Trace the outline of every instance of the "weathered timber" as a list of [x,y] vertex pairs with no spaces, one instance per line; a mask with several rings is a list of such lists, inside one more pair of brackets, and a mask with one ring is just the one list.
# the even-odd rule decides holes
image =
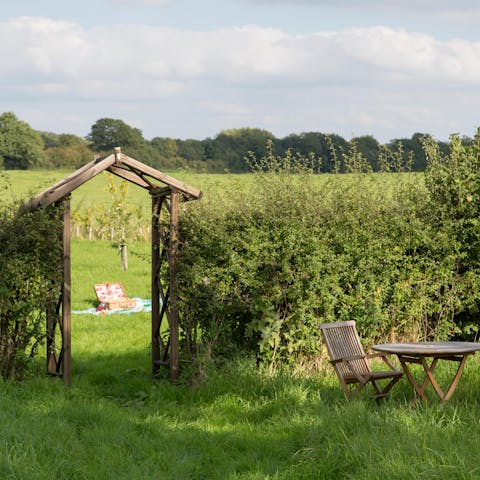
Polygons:
[[158,187],[158,186],[154,188],[150,192],[152,196],[161,197],[167,197],[171,192],[172,191],[170,187]]
[[137,185],[143,188],[149,189],[155,187],[150,183],[148,182],[141,177],[129,170],[115,166],[111,165],[107,170],[113,174],[121,178]]
[[179,374],[179,315],[177,299],[176,276],[177,266],[179,231],[179,213],[180,193],[173,190],[171,194],[170,217],[170,240],[168,260],[169,271],[170,303],[169,316],[168,316],[170,332],[170,380],[177,381]]
[[152,375],[156,375],[158,371],[158,363],[160,359],[160,329],[162,316],[160,310],[160,244],[159,223],[162,199],[158,197],[152,197],[152,233],[151,272],[151,293],[152,297],[151,332],[151,337],[152,345],[151,349],[152,371]]
[[71,225],[70,202],[70,197],[68,196],[63,199],[63,273],[63,282],[62,297],[63,301],[62,312],[62,351],[62,374],[65,385],[71,386]]
[[66,184],[86,171],[90,169],[96,164],[102,160],[101,158],[97,158],[81,167],[71,174],[50,186],[47,190],[41,193],[34,198],[42,197],[47,191],[53,191],[62,186]]
[[[61,370],[62,352],[57,350],[56,342],[57,330],[62,328],[62,323],[61,312],[63,304],[63,292],[62,285],[57,285],[53,287],[57,291],[59,296],[56,302],[52,302],[47,305],[46,312],[46,349],[47,371],[48,375],[61,375]],[[63,221],[63,207],[61,202],[58,202],[50,208],[54,208],[59,221]],[[57,241],[63,245],[63,229],[59,233]],[[62,270],[63,268],[63,249],[62,251]]]
[[194,199],[200,199],[202,195],[201,191],[186,184],[172,177],[142,163],[122,153],[120,163],[128,166],[135,170],[137,170],[155,179],[172,187],[186,195],[188,197]]
[[93,178],[100,173],[115,163],[115,159],[114,155],[110,155],[110,156],[102,160],[95,162],[88,169],[84,169],[79,173],[73,174],[68,182],[60,182],[60,185],[56,187],[51,187],[38,195],[31,200],[27,204],[28,207],[33,208],[41,207],[50,205],[70,194],[74,190]]
[[[47,373],[61,374],[66,385],[71,385],[71,239],[70,196],[71,192],[105,170],[117,176],[149,191],[152,199],[152,263],[151,272],[152,308],[151,319],[152,349],[151,354],[152,374],[156,375],[159,365],[168,365],[170,369],[170,379],[174,382],[179,376],[179,325],[176,283],[176,278],[178,256],[179,214],[179,204],[181,200],[193,200],[201,198],[203,192],[123,154],[118,146],[112,155],[91,161],[67,177],[59,181],[24,204],[21,209],[28,210],[62,204],[63,208],[63,228],[61,241],[63,246],[63,281],[59,288],[61,295],[57,306],[50,305],[47,310]],[[170,333],[165,343],[159,333],[163,317],[167,318]],[[59,326],[62,344],[58,354],[55,343],[56,331]],[[162,264],[168,268],[167,285],[162,285]],[[163,211],[169,214],[168,226],[159,221]]]

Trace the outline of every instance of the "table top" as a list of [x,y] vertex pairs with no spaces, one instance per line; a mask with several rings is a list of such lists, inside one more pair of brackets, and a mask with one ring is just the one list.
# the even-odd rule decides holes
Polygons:
[[374,345],[372,348],[376,351],[400,355],[427,356],[456,355],[469,354],[480,350],[480,343],[472,342],[444,341],[446,342],[411,342],[395,343]]

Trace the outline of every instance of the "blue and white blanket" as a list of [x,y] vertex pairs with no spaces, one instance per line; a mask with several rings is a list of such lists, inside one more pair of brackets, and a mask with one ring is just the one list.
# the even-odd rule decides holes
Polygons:
[[84,310],[75,310],[71,312],[74,314],[84,314],[99,315],[124,314],[129,314],[143,312],[151,312],[151,299],[144,299],[133,297],[136,302],[135,308],[127,309],[118,309],[112,310],[97,308],[92,307]]

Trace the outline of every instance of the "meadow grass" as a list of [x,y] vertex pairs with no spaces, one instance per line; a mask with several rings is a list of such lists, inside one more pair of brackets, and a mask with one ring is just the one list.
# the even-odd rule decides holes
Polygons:
[[[24,200],[46,189],[57,181],[66,177],[73,172],[66,170],[13,170],[11,171],[0,171],[0,201]],[[203,191],[203,201],[216,200],[219,195],[229,196],[232,192],[248,193],[256,181],[255,174],[208,174],[191,172],[186,170],[181,170],[165,173]],[[102,204],[107,205],[112,203],[112,196],[107,190],[107,172],[98,175],[74,191],[72,197],[72,211],[84,211],[90,207]],[[383,173],[376,173],[365,177],[370,182],[394,185],[401,181],[416,181],[423,176],[418,173],[397,174]],[[142,206],[142,210],[147,219],[150,214],[151,204],[150,197],[144,189],[130,183],[127,196],[129,203]],[[339,182],[343,189],[348,189],[350,184],[354,184],[358,176],[354,174],[337,175],[331,174],[314,175],[315,182],[319,187],[333,181],[333,189],[336,185],[335,182]]]
[[[411,405],[412,389],[404,378],[386,400],[378,404],[363,396],[354,401],[346,401],[330,368],[301,375],[284,370],[271,375],[257,369],[253,358],[238,358],[219,365],[205,364],[193,382],[186,367],[177,386],[170,384],[164,371],[157,380],[150,376],[150,317],[146,314],[101,316],[72,315],[72,387],[66,388],[59,379],[46,377],[42,371],[23,382],[2,382],[0,400],[0,479],[130,479],[246,479],[250,480],[333,479],[475,479],[480,477],[478,461],[480,361],[475,357],[470,359],[455,394],[443,409],[432,394],[429,405]],[[150,267],[147,259],[149,245],[133,244],[129,271],[122,271],[117,253],[108,243],[75,240],[72,245],[72,300],[74,309],[86,308],[95,303],[94,282],[123,281],[130,296],[149,297]],[[438,365],[440,382],[445,382],[451,373],[450,365]]]
[[[0,171],[0,201],[15,201],[24,200],[41,192],[73,172],[68,170],[13,170],[11,171]],[[248,188],[254,176],[243,174],[209,174],[195,173],[181,170],[173,172],[164,172],[194,187],[202,190],[207,197],[213,192],[225,190]],[[107,173],[101,173],[75,190],[72,196],[72,211],[81,211],[100,204],[109,204],[113,201],[111,195],[107,190]],[[151,199],[147,192],[142,188],[129,183],[128,200],[133,204],[142,206],[145,213],[149,214],[151,207]]]

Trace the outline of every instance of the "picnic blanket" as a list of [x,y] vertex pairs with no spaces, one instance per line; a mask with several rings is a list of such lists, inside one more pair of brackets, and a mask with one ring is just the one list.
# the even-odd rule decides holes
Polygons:
[[118,309],[110,310],[101,308],[102,303],[96,308],[94,307],[83,310],[75,310],[71,312],[74,314],[86,314],[99,315],[124,314],[130,314],[142,312],[151,312],[151,299],[144,299],[133,297],[136,303],[135,307],[128,309]]

